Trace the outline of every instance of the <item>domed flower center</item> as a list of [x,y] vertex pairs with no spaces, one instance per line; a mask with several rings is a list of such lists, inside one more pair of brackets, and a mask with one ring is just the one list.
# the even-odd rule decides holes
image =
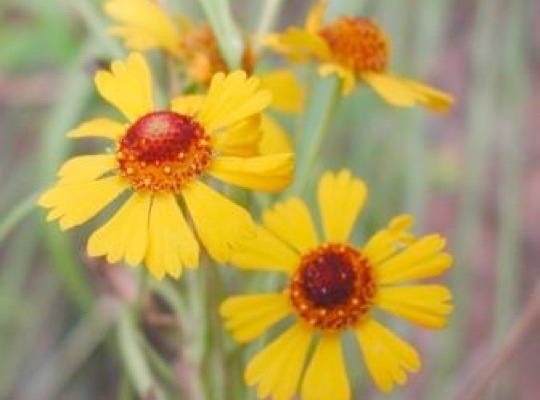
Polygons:
[[386,70],[389,57],[389,45],[385,34],[377,24],[369,19],[356,17],[341,17],[321,29],[319,33],[327,43],[333,55],[340,64],[357,72],[382,72]]
[[198,122],[191,117],[168,111],[159,111],[150,113],[142,117],[129,127],[124,137],[120,140],[117,152],[117,158],[122,176],[126,178],[134,188],[158,191],[177,191],[184,185],[202,173],[208,166],[212,157],[212,150],[209,136]]
[[324,244],[304,255],[301,259],[300,265],[290,282],[290,297],[292,303],[298,311],[300,316],[315,328],[335,330],[353,325],[368,314],[376,292],[376,286],[373,271],[366,258],[357,250],[349,246],[338,244]]

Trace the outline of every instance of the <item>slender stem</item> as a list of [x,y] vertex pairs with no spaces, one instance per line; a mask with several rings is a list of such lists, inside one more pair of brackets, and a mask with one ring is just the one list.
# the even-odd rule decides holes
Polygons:
[[209,20],[222,53],[230,69],[235,69],[240,67],[244,46],[242,36],[233,19],[229,5],[228,0],[199,0],[199,1]]
[[540,326],[540,282],[538,282],[528,303],[515,324],[513,329],[503,344],[499,349],[484,365],[476,376],[472,376],[469,383],[457,398],[464,400],[473,400],[481,398],[482,394],[497,375],[505,366],[532,334],[536,328]]
[[310,96],[310,101],[304,116],[297,145],[296,174],[294,183],[289,190],[290,193],[299,194],[304,191],[308,184],[312,175],[312,169],[319,155],[325,139],[328,135],[331,122],[338,106],[341,95],[341,81],[335,76],[318,81],[314,86],[313,92]]
[[27,216],[35,209],[35,205],[37,194],[33,193],[23,200],[19,202],[5,215],[4,219],[0,223],[0,242],[2,242],[9,233]]
[[[284,0],[265,0],[261,8],[260,13],[261,17],[259,21],[256,33],[257,37],[259,37],[267,33],[272,30],[283,6]],[[256,40],[254,44],[255,49],[256,53],[260,48],[261,45],[259,41]]]

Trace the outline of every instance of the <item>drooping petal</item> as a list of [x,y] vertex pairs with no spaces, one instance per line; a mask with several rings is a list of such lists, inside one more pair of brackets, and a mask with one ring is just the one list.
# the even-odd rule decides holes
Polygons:
[[272,98],[271,93],[266,90],[260,90],[260,79],[254,76],[247,78],[246,72],[238,70],[226,75],[222,73],[218,73],[213,76],[210,87],[201,111],[198,116],[198,120],[203,124],[208,131],[214,131],[228,126],[259,113],[271,104]]
[[421,105],[433,111],[445,111],[449,108],[453,101],[452,97],[445,93],[418,83],[406,80],[390,74],[367,72],[363,72],[360,76],[386,101],[392,105],[400,107],[409,107]]
[[265,211],[263,215],[264,226],[278,237],[301,253],[304,253],[312,249],[317,245],[318,241],[309,210],[304,202],[298,198],[292,198],[277,204],[271,209]]
[[146,0],[108,0],[104,6],[104,10],[117,24],[110,29],[110,33],[123,39],[127,48],[138,51],[143,51],[156,48],[160,48],[168,51],[174,54],[178,52],[179,48],[179,34],[174,24],[165,11],[158,6],[154,1]]
[[350,171],[346,170],[342,170],[335,174],[327,172],[321,177],[318,187],[318,199],[322,220],[323,227],[327,241],[345,243],[348,239],[352,228],[364,204],[366,198],[367,192],[366,186],[362,180],[352,178]]
[[293,310],[288,298],[282,293],[276,293],[274,294],[253,295],[235,296],[228,299],[220,306],[220,313],[226,320],[226,328],[231,331],[236,341],[241,342],[247,342],[256,339],[274,324],[281,320],[293,312]]
[[367,368],[375,383],[380,390],[387,393],[390,392],[395,384],[404,385],[407,381],[407,372],[416,372],[420,369],[421,365],[420,359],[416,351],[413,347],[380,324],[373,319],[369,319],[358,326],[356,330],[356,336],[364,356]]
[[262,131],[262,136],[258,145],[258,152],[263,155],[268,154],[289,153],[293,153],[293,146],[290,137],[282,126],[274,119],[265,114],[262,115],[260,130]]
[[288,400],[293,396],[297,389],[300,377],[312,336],[312,332],[302,325],[296,323],[265,348],[255,355],[246,368],[245,379],[248,385],[258,385],[257,396],[260,398],[265,398],[272,395],[275,400]]
[[326,1],[318,1],[311,7],[306,17],[305,30],[313,34],[317,34],[322,26],[322,20],[327,7]]
[[39,206],[52,209],[46,219],[51,220],[59,219],[60,229],[65,230],[81,224],[87,221],[98,213],[109,204],[124,191],[129,187],[118,176],[114,176],[92,181],[88,181],[72,183],[58,183],[42,195],[38,201]]
[[310,363],[304,377],[301,391],[303,400],[317,400],[321,399],[346,400],[350,400],[350,389],[349,382],[343,356],[339,333],[323,333]]
[[230,259],[233,248],[243,241],[253,237],[255,230],[255,226],[248,212],[244,209],[201,182],[194,181],[182,191],[188,210],[192,217],[199,236],[210,255],[219,262],[224,262]]
[[272,94],[272,101],[271,106],[280,111],[287,113],[296,113],[300,112],[304,103],[304,92],[298,83],[294,75],[291,71],[283,69],[278,69],[260,75],[261,83],[261,88],[269,90]]
[[207,173],[216,178],[231,184],[250,189],[269,192],[274,192],[281,191],[291,183],[293,175],[294,163],[294,158],[292,153],[286,154],[274,154],[248,158],[236,157],[216,157]]
[[179,279],[183,266],[193,267],[197,267],[199,260],[199,245],[194,235],[188,226],[173,194],[167,193],[165,194],[154,194],[149,220],[149,238],[147,254],[146,253],[145,262],[150,272],[156,279],[160,279],[166,274]]
[[205,100],[205,95],[186,95],[180,97],[174,98],[171,102],[171,110],[183,115],[194,116],[201,110]]
[[341,91],[343,95],[348,95],[352,93],[356,85],[356,80],[354,72],[350,69],[335,63],[324,63],[319,66],[318,71],[321,76],[324,77],[335,74],[341,79]]
[[405,83],[414,90],[418,93],[422,95],[426,100],[425,106],[430,109],[437,112],[447,112],[454,102],[454,98],[449,94],[426,85],[416,81],[400,78]]
[[240,268],[253,269],[264,269],[284,271],[290,274],[299,263],[299,255],[272,234],[266,229],[261,227],[257,227],[256,234],[254,238],[241,242],[232,254],[231,263]]
[[107,71],[98,71],[95,77],[95,83],[99,93],[106,100],[114,106],[126,116],[128,120],[132,122],[153,110],[152,89],[151,75],[147,64],[142,55],[137,53],[131,53],[126,62],[118,61],[113,61],[111,65],[111,72]]
[[[379,277],[379,283],[382,284],[394,283],[409,280],[414,276],[418,275],[415,270],[419,267],[423,270],[428,266],[435,264],[441,265],[440,253],[447,241],[441,236],[436,234],[431,234],[420,239],[398,254],[391,257],[382,263],[375,266]],[[443,263],[443,269],[449,266]],[[443,256],[446,263],[447,256]]]
[[67,136],[71,138],[94,137],[102,137],[116,141],[126,133],[126,126],[123,124],[114,120],[106,118],[99,118],[97,119],[90,120],[81,124],[76,128],[68,132]]
[[260,128],[261,122],[260,114],[256,114],[237,123],[218,133],[213,136],[213,146],[216,151],[223,155],[230,156],[235,156],[246,157],[258,154],[260,141],[263,133]]
[[69,183],[86,182],[94,180],[117,167],[115,155],[107,154],[101,154],[97,155],[87,155],[74,157],[64,163],[57,174],[60,179],[60,183],[64,184]]
[[148,223],[152,197],[152,193],[138,192],[131,196],[121,208],[102,226],[91,235],[88,241],[87,249],[90,256],[106,256],[108,263],[115,263],[123,259],[131,266],[136,266],[142,262],[146,253],[148,242]]
[[441,285],[415,285],[413,286],[385,287],[379,288],[375,302],[377,306],[388,312],[396,315],[418,325],[435,329],[439,329],[446,326],[446,316],[454,309],[450,303],[452,296],[450,291],[445,287]]

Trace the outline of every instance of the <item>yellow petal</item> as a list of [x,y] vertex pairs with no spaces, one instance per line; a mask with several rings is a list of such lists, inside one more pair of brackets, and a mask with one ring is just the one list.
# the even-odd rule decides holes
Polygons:
[[296,253],[264,228],[258,226],[254,238],[241,242],[232,254],[231,263],[240,268],[253,269],[263,269],[278,270],[290,273],[293,271],[299,262],[299,255]]
[[293,61],[301,60],[313,56],[323,60],[329,60],[331,57],[331,52],[329,47],[323,38],[317,34],[311,33],[291,26],[285,33],[272,37],[266,40],[266,44],[278,51],[284,51],[285,55],[289,57]]
[[261,114],[256,114],[237,123],[214,135],[213,140],[214,149],[222,155],[239,156],[244,157],[257,155],[259,150],[259,145],[262,135],[262,130],[260,129],[261,119]]
[[420,359],[415,349],[407,343],[377,322],[371,319],[362,323],[356,330],[356,335],[365,359],[366,365],[369,372],[378,388],[384,392],[390,392],[396,383],[402,385],[407,382],[407,372],[416,372],[420,369],[421,365]]
[[292,198],[275,205],[273,209],[266,210],[263,215],[264,226],[286,243],[290,245],[301,253],[304,253],[316,247],[318,241],[309,210],[304,202],[298,198]]
[[126,133],[126,126],[123,124],[107,118],[98,118],[83,123],[76,128],[68,132],[67,136],[72,138],[93,137],[104,137],[116,141]]
[[280,69],[269,72],[260,75],[261,84],[261,88],[269,90],[272,94],[272,102],[271,106],[280,111],[287,113],[299,113],[302,109],[304,102],[304,92],[298,83],[294,75],[290,70]]
[[117,24],[110,31],[111,34],[121,37],[125,42],[127,48],[132,50],[143,51],[150,49],[159,48],[166,50],[174,54],[178,51],[179,35],[174,24],[165,11],[158,6],[154,1],[146,0],[108,0],[104,6],[105,11]]
[[385,101],[392,105],[400,107],[409,107],[421,105],[433,111],[443,111],[447,110],[453,101],[452,97],[445,93],[436,90],[415,82],[404,79],[389,74],[379,73],[365,72],[360,75]]
[[303,400],[318,400],[322,399],[343,400],[350,400],[350,389],[340,341],[340,337],[338,333],[323,333],[320,341],[317,347],[304,377],[301,391]]
[[263,155],[268,154],[289,153],[293,153],[293,146],[290,137],[282,126],[274,119],[263,113],[260,128],[262,132],[262,137],[258,145],[258,152]]
[[49,220],[59,219],[61,229],[65,230],[81,224],[85,222],[94,216],[109,204],[128,187],[119,177],[115,176],[93,181],[70,183],[58,183],[42,195],[38,201],[39,206],[51,209],[47,219]]
[[236,157],[215,157],[208,172],[211,176],[231,184],[245,188],[262,191],[271,192],[283,191],[292,181],[294,165],[294,158],[292,153],[288,154],[274,154],[248,158]]
[[341,79],[341,91],[343,95],[348,95],[352,93],[356,85],[356,80],[354,72],[350,69],[339,65],[334,63],[324,63],[319,66],[318,71],[320,75],[324,77],[335,74]]
[[413,223],[413,219],[412,216],[404,214],[394,218],[390,223],[388,227],[378,232],[370,238],[362,251],[370,260],[374,265],[379,264],[403,248],[404,243],[410,244],[410,239],[412,235],[409,230]]
[[219,262],[224,262],[230,259],[233,248],[244,240],[254,236],[255,226],[248,212],[244,209],[201,182],[195,180],[182,192],[189,211],[192,217],[199,236],[210,255]]
[[293,396],[297,389],[299,380],[307,354],[308,349],[311,341],[312,333],[305,327],[299,324],[295,324],[265,348],[255,355],[246,368],[245,379],[248,385],[258,385],[257,396],[260,398],[265,398],[271,395],[276,400],[288,400]]
[[115,155],[105,154],[101,154],[99,155],[89,155],[73,157],[62,165],[58,173],[58,176],[61,180],[61,184],[93,181],[98,178],[117,167]]
[[95,77],[95,84],[101,96],[120,111],[132,122],[153,110],[151,75],[147,64],[144,58],[139,53],[131,53],[126,62],[118,61],[113,61],[111,65],[111,72],[107,71],[98,71]]
[[151,273],[156,279],[160,279],[166,274],[178,279],[181,274],[183,266],[187,266],[194,267],[198,266],[199,256],[199,245],[187,224],[173,194],[154,194],[149,219],[149,240],[147,253],[145,259],[146,265]]
[[264,110],[271,102],[271,93],[266,90],[260,90],[260,79],[254,76],[247,78],[245,71],[234,71],[226,76],[222,73],[215,74],[211,82],[210,87],[201,111],[198,116],[198,120],[204,125],[207,130],[212,131],[232,125],[246,118],[248,118]]
[[414,90],[421,95],[426,99],[423,105],[432,110],[438,112],[447,112],[454,102],[454,98],[449,94],[418,82],[410,80],[407,80],[400,78],[405,83]]
[[[436,234],[431,234],[420,239],[400,253],[391,257],[382,263],[376,266],[380,284],[394,283],[414,279],[419,279],[417,272],[417,267],[422,271],[431,265],[435,264],[440,265],[441,261],[439,258],[442,253],[440,253],[447,241],[441,236]],[[447,269],[449,265],[443,264],[441,271]],[[447,256],[443,256],[444,262],[448,262]]]
[[132,195],[120,209],[102,226],[91,235],[88,241],[87,249],[90,256],[106,256],[109,263],[115,263],[123,259],[130,265],[135,266],[141,263],[146,253],[148,242],[148,222],[152,197],[152,193],[138,193]]
[[364,204],[366,198],[367,192],[366,186],[362,180],[352,178],[350,171],[344,169],[335,174],[327,172],[321,177],[318,187],[318,199],[322,220],[323,227],[327,241],[340,243],[347,242],[352,228]]
[[326,1],[319,1],[314,4],[310,9],[307,15],[305,26],[305,30],[316,35],[322,26],[322,19],[327,7]]
[[177,97],[171,101],[171,109],[176,112],[180,114],[191,116],[195,116],[202,108],[203,104],[205,100],[205,96],[201,95],[184,95],[186,96]]
[[446,316],[454,309],[450,303],[452,296],[448,288],[440,285],[413,285],[415,286],[381,287],[378,292],[376,299],[376,304],[384,310],[407,320],[415,324],[429,328],[439,329],[446,326]]
[[293,310],[288,297],[281,293],[271,294],[235,296],[228,299],[220,306],[220,313],[226,320],[226,328],[231,331],[236,341],[241,342],[247,342],[257,338],[273,325],[293,312]]

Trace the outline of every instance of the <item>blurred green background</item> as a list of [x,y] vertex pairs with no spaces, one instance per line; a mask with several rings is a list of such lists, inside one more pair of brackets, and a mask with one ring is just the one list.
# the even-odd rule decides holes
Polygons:
[[[457,104],[448,115],[432,115],[422,109],[402,110],[389,107],[364,87],[342,102],[312,177],[326,168],[348,167],[368,181],[371,193],[358,238],[382,225],[398,212],[412,212],[418,219],[417,231],[439,231],[449,238],[456,265],[445,279],[454,290],[456,310],[445,332],[426,332],[397,325],[421,349],[425,369],[411,377],[411,383],[388,396],[378,395],[369,380],[349,374],[362,398],[449,399],[460,397],[488,369],[497,366],[497,374],[479,398],[536,400],[540,391],[540,326],[538,315],[529,315],[515,346],[512,335],[540,279],[540,134],[540,2],[531,0],[381,0],[343,1],[329,1],[331,16],[348,12],[375,17],[393,40],[392,70],[438,87],[455,95]],[[92,73],[102,62],[123,54],[120,43],[107,37],[100,0],[0,0],[0,297],[0,399],[97,399],[138,398],[138,388],[153,384],[157,389],[146,398],[175,398],[184,390],[187,400],[195,377],[184,359],[203,349],[182,347],[196,331],[177,334],[167,311],[174,306],[174,285],[157,288],[160,296],[150,305],[157,310],[138,321],[125,317],[124,306],[136,302],[137,276],[126,268],[108,268],[84,255],[85,228],[61,234],[55,224],[45,225],[43,213],[32,206],[37,193],[53,181],[57,167],[74,149],[64,134],[86,117],[97,115],[103,106],[93,88]],[[254,32],[267,13],[282,9],[275,28],[302,21],[310,1],[230,0],[234,15],[242,28]],[[207,398],[237,400],[238,393],[253,397],[241,387],[241,362],[230,366],[237,380],[229,383],[222,375],[228,359],[213,360],[203,353],[201,369],[218,390],[206,392]],[[196,1],[169,0],[161,3],[203,21],[205,15]],[[231,345],[212,331],[205,336],[207,346]],[[199,277],[188,273],[180,286],[194,285]],[[498,355],[505,351],[512,355],[496,364]],[[217,319],[215,311],[209,310],[209,320]],[[176,304],[179,313],[189,304]]]

